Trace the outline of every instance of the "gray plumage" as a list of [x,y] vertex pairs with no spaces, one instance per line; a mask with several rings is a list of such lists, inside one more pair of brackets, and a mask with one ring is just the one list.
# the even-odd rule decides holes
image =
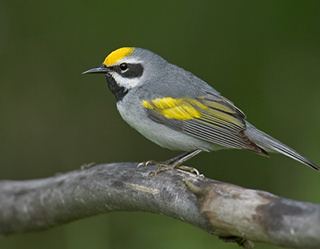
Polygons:
[[[256,128],[246,121],[246,117],[243,112],[204,81],[193,74],[169,62],[152,52],[141,48],[135,48],[133,53],[122,59],[116,64],[127,63],[141,64],[144,72],[136,78],[127,78],[119,72],[108,71],[109,78],[107,77],[109,87],[112,80],[117,83],[123,94],[118,98],[117,107],[123,119],[130,125],[143,135],[160,146],[174,150],[189,151],[198,150],[211,151],[228,148],[233,149],[247,149],[266,156],[270,152],[276,152],[287,156],[315,169],[320,169],[315,164],[289,147]],[[155,106],[151,108],[145,108],[141,103],[146,100],[152,104],[154,99],[169,97],[176,99],[186,99],[185,105],[202,114],[192,119],[180,120],[163,115],[162,109]],[[202,104],[207,108],[201,108]],[[135,75],[132,71],[130,75]]]

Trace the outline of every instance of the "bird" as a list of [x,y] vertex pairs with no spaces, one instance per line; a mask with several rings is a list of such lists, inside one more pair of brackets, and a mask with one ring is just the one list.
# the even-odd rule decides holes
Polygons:
[[113,51],[106,56],[101,66],[87,70],[82,74],[103,74],[106,80],[109,89],[115,97],[117,108],[123,120],[145,137],[160,146],[171,150],[184,152],[164,162],[171,169],[182,167],[183,163],[202,152],[209,152],[224,149],[243,149],[254,152],[259,155],[267,156],[271,153],[280,153],[316,170],[320,169],[318,165],[303,156],[293,149],[267,134],[248,122],[245,114],[232,102],[222,95],[209,84],[192,73],[180,67],[169,62],[159,55],[147,49],[135,47],[122,47]]

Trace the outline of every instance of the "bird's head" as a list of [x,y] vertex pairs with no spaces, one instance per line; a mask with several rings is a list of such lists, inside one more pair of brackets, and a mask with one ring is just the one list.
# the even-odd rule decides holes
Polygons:
[[164,65],[165,60],[148,50],[140,48],[128,47],[123,47],[113,51],[107,55],[103,62],[101,66],[83,72],[83,74],[104,74],[108,83],[109,88],[115,95],[118,100],[124,98],[123,97],[129,90],[145,83],[149,77],[153,75],[157,70]]

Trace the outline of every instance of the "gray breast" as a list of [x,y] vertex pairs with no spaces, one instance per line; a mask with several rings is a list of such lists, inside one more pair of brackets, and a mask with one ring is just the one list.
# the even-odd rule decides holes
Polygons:
[[141,99],[136,92],[132,88],[127,95],[123,99],[117,103],[117,107],[121,116],[129,125],[135,129],[144,136],[155,143],[162,147],[167,148],[172,150],[189,151],[197,149],[201,149],[205,151],[214,150],[213,145],[209,143],[196,138],[175,130],[164,125],[156,122],[150,119],[141,104]]

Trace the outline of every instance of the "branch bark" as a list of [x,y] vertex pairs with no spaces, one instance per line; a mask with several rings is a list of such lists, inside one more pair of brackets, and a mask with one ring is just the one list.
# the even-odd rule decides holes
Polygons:
[[192,224],[220,237],[228,241],[234,241],[243,246],[248,248],[252,246],[251,241],[264,242],[290,248],[320,248],[320,205],[300,202],[278,197],[272,194],[257,190],[252,190],[198,176],[178,170],[165,171],[155,176],[149,176],[150,172],[155,171],[155,166],[142,167],[138,168],[136,163],[114,163],[97,165],[43,179],[22,181],[0,181],[0,234],[6,235],[44,229],[82,218],[102,213],[120,210],[131,211],[144,211],[164,214]]

